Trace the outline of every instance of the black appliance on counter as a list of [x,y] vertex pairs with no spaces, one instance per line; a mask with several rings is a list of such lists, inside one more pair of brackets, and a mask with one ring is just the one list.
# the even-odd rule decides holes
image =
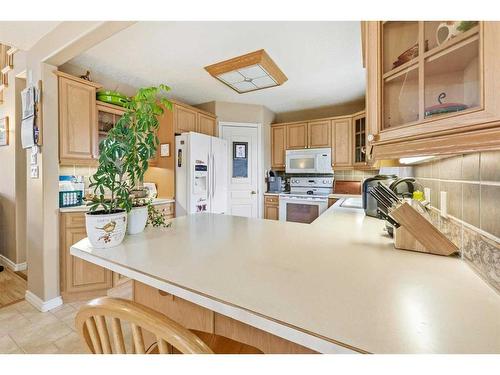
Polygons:
[[369,194],[370,189],[378,185],[379,181],[380,182],[388,186],[398,179],[396,175],[377,175],[367,179],[363,182],[362,189],[362,197],[363,207],[367,216],[378,217],[378,211],[377,213],[378,204],[374,197]]

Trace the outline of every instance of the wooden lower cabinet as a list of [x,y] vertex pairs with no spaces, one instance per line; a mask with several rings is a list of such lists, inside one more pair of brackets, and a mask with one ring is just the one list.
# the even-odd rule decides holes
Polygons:
[[167,219],[171,219],[175,217],[175,203],[168,203],[164,204],[160,204],[155,206],[156,209],[162,211],[165,216]]
[[328,198],[328,207],[329,207],[336,203],[339,199],[337,198]]
[[85,217],[83,212],[75,212],[73,213],[62,213],[60,216],[60,282],[61,294],[66,301],[89,298],[100,295],[105,295],[107,290],[113,286],[113,272],[96,265],[70,255],[70,246],[73,244],[86,237]]
[[[311,354],[316,352],[309,349],[261,330],[190,302],[134,280],[134,301],[149,307],[164,314],[175,321],[187,328],[220,335],[256,347],[265,353],[276,354]],[[145,341],[146,345],[153,342],[153,338],[145,335]]]
[[277,196],[265,196],[264,199],[264,218],[266,219],[275,220],[279,220],[279,197]]

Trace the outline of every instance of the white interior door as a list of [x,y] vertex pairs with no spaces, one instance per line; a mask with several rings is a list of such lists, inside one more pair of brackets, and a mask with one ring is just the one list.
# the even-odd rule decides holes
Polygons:
[[227,141],[228,155],[228,214],[236,216],[254,217],[258,217],[258,127],[222,125],[221,129],[221,137]]

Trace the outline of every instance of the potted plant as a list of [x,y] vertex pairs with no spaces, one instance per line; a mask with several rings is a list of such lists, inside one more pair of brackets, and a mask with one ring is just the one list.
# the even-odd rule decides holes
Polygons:
[[[134,233],[143,230],[147,220],[147,205],[137,208],[138,213],[134,212],[129,215],[137,201],[132,193],[142,181],[149,164],[149,160],[155,156],[159,141],[156,132],[159,126],[158,116],[162,115],[165,108],[172,110],[172,104],[162,95],[171,89],[164,84],[157,87],[142,88],[137,93],[125,106],[127,110],[99,145],[99,165],[97,171],[90,179],[90,187],[93,188],[95,197],[91,203],[89,211],[86,215],[86,225],[87,235],[93,247],[98,248],[105,248],[115,246],[122,242],[126,232],[128,218],[132,223]],[[146,214],[141,214],[142,209]]]

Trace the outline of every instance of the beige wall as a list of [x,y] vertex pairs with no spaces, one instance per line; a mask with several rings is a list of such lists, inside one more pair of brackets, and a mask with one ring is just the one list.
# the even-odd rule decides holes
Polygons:
[[289,112],[277,113],[275,122],[279,123],[286,122],[302,121],[337,116],[354,114],[365,109],[365,101],[364,98],[359,100],[347,103],[337,104],[321,107]]
[[26,211],[26,168],[25,155],[20,142],[20,91],[25,88],[25,80],[15,78],[25,67],[25,53],[15,54],[14,69],[8,73],[9,86],[4,91],[4,103],[0,105],[0,118],[9,117],[9,145],[0,147],[0,158],[2,174],[0,180],[0,254],[16,264],[20,264],[26,261],[25,243]]

